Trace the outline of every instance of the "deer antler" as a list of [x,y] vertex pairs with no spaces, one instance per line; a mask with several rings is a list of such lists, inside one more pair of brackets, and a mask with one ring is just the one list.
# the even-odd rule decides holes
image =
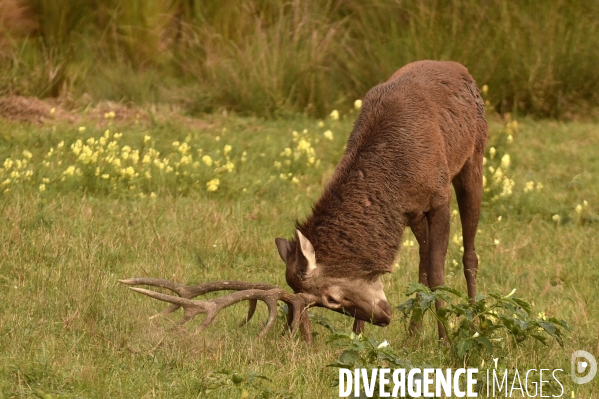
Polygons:
[[[186,286],[163,279],[149,278],[133,278],[119,281],[129,285],[145,285],[166,288],[178,294],[179,296],[168,295],[137,287],[130,287],[130,289],[157,299],[171,303],[171,305],[160,313],[152,317],[169,314],[181,307],[184,309],[184,316],[178,321],[179,326],[199,314],[207,315],[195,333],[199,333],[213,321],[219,311],[231,305],[245,300],[249,301],[248,313],[241,326],[250,320],[255,311],[258,300],[264,301],[269,310],[269,319],[258,337],[263,337],[274,324],[277,314],[277,303],[280,299],[290,307],[287,317],[287,323],[293,335],[300,328],[303,338],[309,344],[312,338],[310,324],[305,309],[312,305],[300,294],[291,294],[273,285],[268,284],[233,281],[224,281],[208,283],[195,286]],[[222,290],[233,290],[238,291],[218,298],[207,300],[192,300],[191,298],[207,293]]]

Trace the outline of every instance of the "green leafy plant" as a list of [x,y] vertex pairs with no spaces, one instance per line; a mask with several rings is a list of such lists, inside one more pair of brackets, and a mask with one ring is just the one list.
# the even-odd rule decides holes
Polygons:
[[[415,323],[421,321],[426,313],[432,314],[435,319],[443,325],[448,335],[448,342],[453,351],[458,357],[463,358],[474,353],[480,353],[483,349],[490,353],[494,352],[505,339],[499,334],[504,331],[515,343],[520,343],[532,337],[547,346],[547,337],[553,338],[559,345],[563,347],[564,330],[570,331],[568,324],[563,320],[540,313],[535,317],[529,303],[513,296],[516,289],[506,295],[492,293],[487,296],[478,295],[472,304],[467,296],[459,291],[446,286],[437,287],[435,292],[418,283],[410,283],[406,292],[407,296],[416,295],[397,307],[405,317],[410,316]],[[434,306],[437,300],[445,301],[445,306],[438,309]]]
[[[403,368],[408,371],[414,368],[422,369],[432,366],[415,366],[407,359],[401,356],[394,351],[386,340],[380,342],[376,339],[362,334],[356,334],[353,332],[346,332],[338,330],[326,317],[315,315],[310,319],[326,328],[332,333],[327,337],[326,342],[334,347],[342,349],[342,353],[336,361],[327,365],[327,367],[331,367],[347,369],[355,369],[359,368],[367,370],[370,376],[372,369],[387,368]],[[378,385],[378,380],[375,380],[374,397],[378,397],[379,388]],[[339,385],[339,380],[335,377],[333,385]],[[360,391],[361,397],[366,397],[364,391]],[[416,374],[416,378],[421,378],[421,374]]]

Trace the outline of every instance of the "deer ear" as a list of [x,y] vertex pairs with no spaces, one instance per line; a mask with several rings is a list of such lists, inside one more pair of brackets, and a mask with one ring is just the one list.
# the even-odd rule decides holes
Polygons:
[[283,238],[276,238],[275,241],[279,254],[282,260],[287,264],[287,259],[288,259],[291,248],[289,241]]
[[311,242],[298,230],[296,230],[300,244],[301,251],[304,256],[308,262],[308,265],[306,271],[306,275],[310,275],[317,267],[315,253],[315,251]]

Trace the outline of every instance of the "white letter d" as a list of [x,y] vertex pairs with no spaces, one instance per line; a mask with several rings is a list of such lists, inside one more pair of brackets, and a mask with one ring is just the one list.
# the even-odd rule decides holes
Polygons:
[[[339,397],[349,397],[352,387],[352,374],[350,370],[341,368],[339,370]],[[347,377],[347,382],[345,381],[345,377]]]

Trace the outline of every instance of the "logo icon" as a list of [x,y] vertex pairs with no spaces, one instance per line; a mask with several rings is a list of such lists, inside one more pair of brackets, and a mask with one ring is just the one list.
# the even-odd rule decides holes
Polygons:
[[[597,372],[597,363],[595,358],[590,353],[583,350],[578,350],[573,353],[571,359],[571,376],[575,384],[585,384],[592,380],[595,376]],[[589,373],[582,377],[577,376],[584,373],[588,371]]]

